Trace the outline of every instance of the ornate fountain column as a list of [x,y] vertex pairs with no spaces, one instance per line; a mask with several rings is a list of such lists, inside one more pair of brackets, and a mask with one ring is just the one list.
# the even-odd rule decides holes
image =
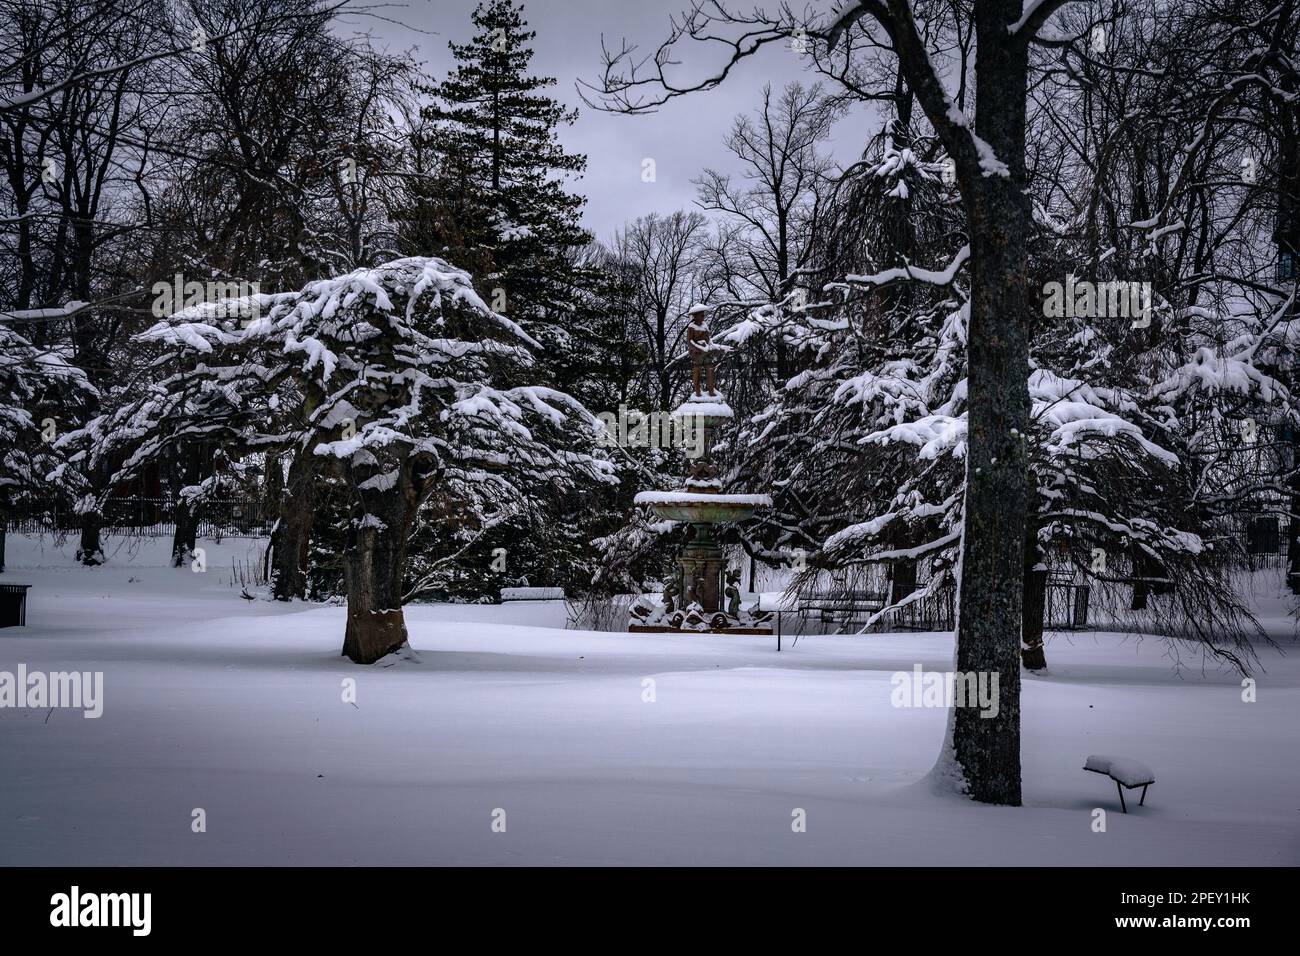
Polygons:
[[692,363],[693,395],[672,413],[676,427],[697,429],[690,446],[701,450],[682,491],[639,493],[634,502],[648,506],[657,517],[690,523],[692,533],[679,558],[679,579],[667,584],[660,602],[645,596],[632,607],[629,631],[704,631],[734,633],[770,633],[769,614],[739,609],[739,574],[727,575],[726,557],[714,533],[714,525],[746,520],[758,509],[772,505],[769,495],[723,494],[713,451],[719,429],[730,424],[734,414],[715,385],[714,372],[726,348],[713,342],[703,317],[713,310],[700,304],[690,309],[691,321],[686,332]]

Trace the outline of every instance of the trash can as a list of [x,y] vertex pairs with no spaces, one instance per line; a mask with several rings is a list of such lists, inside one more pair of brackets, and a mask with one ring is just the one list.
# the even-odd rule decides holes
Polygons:
[[0,627],[25,626],[25,609],[28,589],[31,585],[23,584],[7,584],[0,584]]

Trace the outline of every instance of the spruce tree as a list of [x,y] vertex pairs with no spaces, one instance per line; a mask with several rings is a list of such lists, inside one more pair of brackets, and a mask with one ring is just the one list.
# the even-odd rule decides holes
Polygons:
[[449,43],[457,65],[445,80],[426,90],[434,99],[424,110],[423,147],[437,154],[437,172],[417,185],[403,236],[411,252],[441,254],[475,274],[486,302],[536,333],[563,330],[586,277],[571,253],[591,241],[579,222],[584,198],[566,191],[567,180],[585,170],[586,157],[566,152],[558,141],[558,129],[575,121],[577,114],[543,93],[556,79],[529,74],[534,36],[514,0],[490,0],[478,5],[472,16],[477,32],[467,44]]
[[[546,94],[557,81],[530,73],[534,37],[516,0],[483,0],[471,15],[476,33],[467,43],[449,43],[456,64],[444,80],[424,90],[431,97],[413,150],[426,160],[430,173],[415,179],[400,234],[408,254],[440,256],[473,274],[476,289],[490,307],[520,324],[540,345],[535,380],[566,392],[596,411],[616,406],[631,348],[611,307],[621,282],[592,251],[592,238],[581,226],[581,211],[586,199],[568,190],[586,167],[586,157],[565,151],[559,140],[559,130],[575,121],[577,114]],[[517,529],[499,529],[500,542],[486,535],[482,547],[511,543],[510,582],[522,576],[532,582],[583,588],[592,568],[589,539],[609,529],[595,525],[591,502],[558,499],[551,501],[549,518],[520,535]],[[454,540],[429,545],[431,553],[459,549]],[[583,569],[563,581],[555,577],[557,566]]]

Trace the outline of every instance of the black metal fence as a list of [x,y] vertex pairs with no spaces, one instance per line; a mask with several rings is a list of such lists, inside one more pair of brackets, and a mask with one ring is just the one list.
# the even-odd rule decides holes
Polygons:
[[[276,517],[256,501],[237,499],[208,500],[197,508],[198,536],[208,538],[256,538],[268,536]],[[169,537],[175,533],[175,502],[168,498],[122,498],[110,500],[103,509],[101,525],[105,532],[142,537]],[[73,532],[81,528],[82,519],[66,502],[33,503],[11,509],[6,519],[6,530],[13,533]]]
[[1088,628],[1091,591],[1090,585],[1058,580],[1049,580],[1045,592],[1044,615],[1044,629],[1050,631]]

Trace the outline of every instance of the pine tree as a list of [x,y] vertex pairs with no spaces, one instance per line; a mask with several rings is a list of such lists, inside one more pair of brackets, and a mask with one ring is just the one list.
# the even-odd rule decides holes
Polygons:
[[[629,347],[609,306],[621,282],[594,253],[580,218],[585,199],[567,189],[586,166],[586,157],[565,152],[558,135],[578,114],[545,94],[557,81],[529,73],[534,36],[516,0],[485,0],[472,13],[475,35],[466,43],[449,43],[456,65],[443,81],[423,90],[432,97],[412,149],[433,172],[414,180],[409,204],[401,215],[401,245],[408,254],[440,256],[473,274],[477,291],[491,308],[515,320],[540,346],[536,380],[566,392],[594,409],[606,409],[626,381]],[[553,578],[558,567],[594,570],[589,539],[609,529],[590,525],[597,516],[589,502],[553,502],[552,518],[521,535],[518,526],[499,527],[494,534],[512,538],[510,578],[583,587],[590,574],[580,570],[563,582]],[[435,563],[460,550],[466,536],[479,535],[479,529],[460,528],[429,547],[429,560]],[[464,589],[502,584],[477,574],[442,593],[470,593]],[[474,546],[480,550],[500,543],[487,533]],[[455,514],[459,505],[449,500],[442,510]],[[445,524],[433,521],[428,531],[437,532]]]
[[63,463],[54,440],[85,402],[97,395],[84,372],[71,363],[71,354],[66,350],[38,347],[0,321],[0,572],[4,571],[6,525],[9,509],[46,496],[50,490],[46,475]]
[[565,319],[585,274],[567,253],[590,241],[579,222],[584,199],[565,190],[566,179],[585,170],[586,157],[567,153],[558,142],[558,129],[575,121],[577,113],[541,93],[557,81],[528,73],[534,36],[513,0],[491,0],[476,7],[472,19],[479,32],[466,44],[449,44],[458,66],[440,83],[426,90],[435,100],[424,111],[423,147],[438,154],[437,174],[417,185],[403,237],[412,252],[441,254],[475,274],[488,303],[536,333],[549,325],[556,335],[567,325]]

